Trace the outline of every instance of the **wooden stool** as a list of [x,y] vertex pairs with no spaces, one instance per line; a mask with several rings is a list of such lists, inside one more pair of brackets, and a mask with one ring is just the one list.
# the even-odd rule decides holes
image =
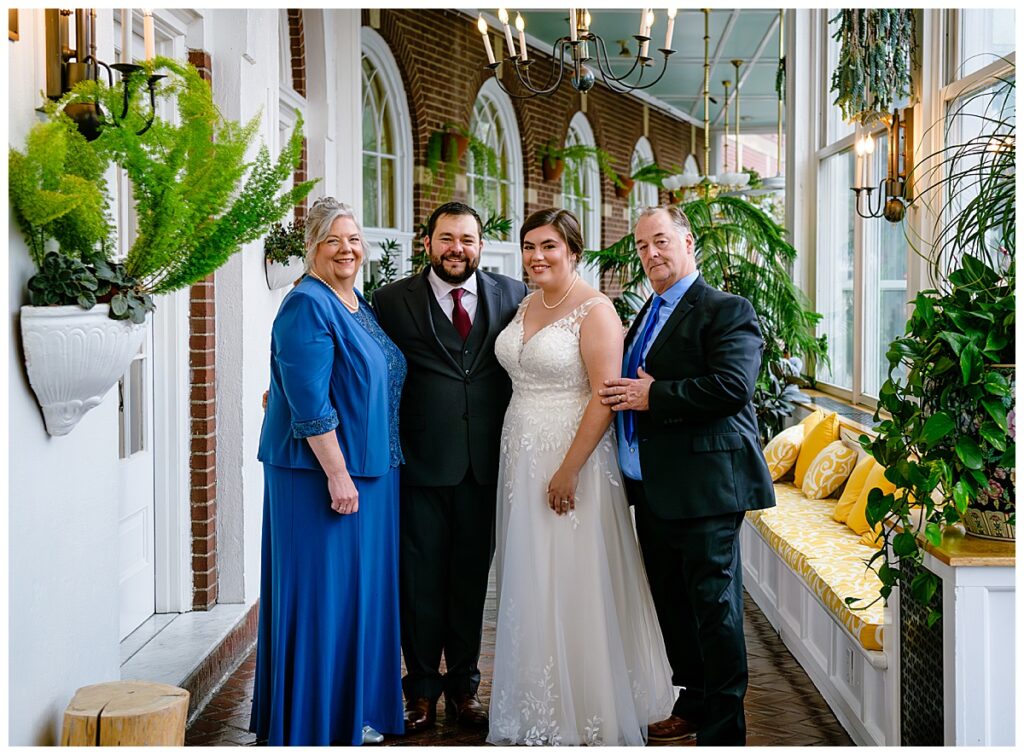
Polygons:
[[79,688],[64,713],[61,745],[66,746],[116,746],[149,745],[180,746],[184,745],[185,727],[189,703],[189,692],[176,686],[142,681],[115,681]]

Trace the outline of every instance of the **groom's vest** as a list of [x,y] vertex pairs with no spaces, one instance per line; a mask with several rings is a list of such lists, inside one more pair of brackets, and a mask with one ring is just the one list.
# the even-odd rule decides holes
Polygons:
[[463,342],[454,325],[441,308],[434,296],[430,296],[430,308],[435,332],[442,345],[451,355],[457,364],[461,365],[464,371],[469,369],[480,352],[484,342],[487,329],[487,318],[486,307],[481,297],[479,297],[475,315],[470,332],[465,342]]

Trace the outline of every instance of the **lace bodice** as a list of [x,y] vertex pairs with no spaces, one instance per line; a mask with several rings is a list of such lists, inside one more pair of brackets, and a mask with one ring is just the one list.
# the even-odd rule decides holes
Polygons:
[[583,302],[564,317],[541,328],[524,343],[523,318],[528,305],[537,292],[523,299],[514,318],[498,336],[495,346],[496,357],[511,378],[514,393],[521,399],[531,397],[544,401],[551,401],[561,394],[576,398],[590,395],[590,386],[579,346],[581,324],[594,306],[604,304],[611,306],[603,296],[593,297]]

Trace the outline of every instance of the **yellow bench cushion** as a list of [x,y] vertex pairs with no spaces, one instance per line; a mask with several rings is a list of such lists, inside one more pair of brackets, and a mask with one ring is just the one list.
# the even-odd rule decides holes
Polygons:
[[880,580],[865,565],[876,550],[861,543],[861,537],[844,524],[836,522],[831,517],[833,506],[831,501],[809,499],[793,484],[775,483],[776,507],[762,510],[757,517],[748,517],[767,542],[806,583],[828,608],[861,643],[867,650],[881,650],[883,639],[884,607],[881,600],[865,610],[852,610],[843,600],[849,596],[864,599],[855,606],[863,606],[875,599],[881,585]]

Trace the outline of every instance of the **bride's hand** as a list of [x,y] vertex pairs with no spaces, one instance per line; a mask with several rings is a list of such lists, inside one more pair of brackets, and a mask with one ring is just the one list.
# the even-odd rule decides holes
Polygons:
[[575,493],[578,482],[578,473],[567,470],[561,466],[556,472],[549,483],[547,493],[549,507],[557,514],[562,515],[575,508]]

